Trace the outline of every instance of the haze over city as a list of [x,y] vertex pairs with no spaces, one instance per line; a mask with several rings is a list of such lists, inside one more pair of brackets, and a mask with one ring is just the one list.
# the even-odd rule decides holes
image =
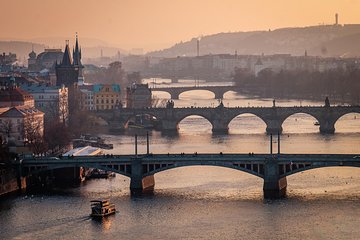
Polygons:
[[[156,0],[152,1],[142,0],[106,0],[102,1],[92,0],[81,0],[77,1],[65,0],[60,2],[53,0],[46,1],[38,0],[29,1],[11,0],[1,0],[2,13],[0,17],[1,31],[0,39],[15,40],[28,40],[40,38],[72,38],[77,31],[82,38],[89,38],[102,40],[110,45],[125,49],[142,48],[146,51],[163,49],[181,41],[186,41],[194,37],[222,32],[228,32],[264,30],[288,27],[299,27],[322,24],[332,24],[334,20],[334,14],[338,13],[340,17],[340,23],[360,23],[360,16],[358,12],[360,1],[354,0],[319,0],[315,1],[309,0],[296,1],[280,0],[254,0],[250,1],[228,0],[197,1],[185,0]],[[100,44],[96,42],[92,44]]]
[[131,240],[166,239],[176,240],[199,239],[219,240],[226,239],[272,240],[305,239],[360,239],[360,83],[360,0],[93,0],[0,0],[0,239],[127,239]]

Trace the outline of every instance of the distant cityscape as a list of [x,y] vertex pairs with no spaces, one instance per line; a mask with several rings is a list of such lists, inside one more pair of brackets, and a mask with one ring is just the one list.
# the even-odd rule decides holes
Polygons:
[[0,22],[0,148],[0,239],[283,239],[359,239],[360,231],[358,227],[360,186],[360,27],[357,1],[265,1],[261,0],[187,1],[94,1],[82,0],[54,2],[40,1],[4,1]]
[[[294,56],[288,53],[280,54],[239,54],[237,49],[232,53],[205,53],[208,49],[209,40],[205,37],[182,45],[188,46],[192,42],[193,53],[170,57],[163,56],[158,52],[143,54],[142,49],[134,49],[130,55],[121,55],[119,51],[112,57],[104,57],[102,50],[99,58],[87,59],[87,64],[83,64],[84,55],[79,37],[76,33],[73,47],[67,39],[64,48],[48,48],[36,53],[33,46],[28,55],[27,64],[19,64],[16,53],[1,53],[0,58],[0,138],[2,153],[9,163],[12,156],[60,156],[71,150],[75,152],[84,150],[74,150],[77,145],[90,145],[97,147],[111,148],[113,144],[106,144],[101,140],[84,134],[95,128],[115,129],[123,131],[127,127],[133,128],[166,129],[175,131],[182,115],[177,120],[174,100],[178,100],[182,91],[201,89],[212,91],[219,102],[218,106],[211,105],[216,109],[224,109],[222,100],[224,93],[230,90],[240,93],[273,98],[275,103],[276,98],[297,98],[322,100],[326,98],[326,106],[330,107],[328,96],[333,100],[343,103],[359,104],[359,84],[357,80],[360,75],[360,57],[324,56],[328,50],[325,46],[321,56],[310,55],[305,44],[303,54]],[[10,170],[3,177],[2,194],[26,186],[25,179],[16,179],[16,172]],[[156,88],[156,79],[168,79],[172,84],[189,79],[194,82],[195,86],[174,89]],[[85,177],[87,169],[77,168],[74,175],[65,172],[70,170],[58,170],[54,173],[59,180],[66,175],[67,180],[76,181]],[[208,116],[215,132],[227,132],[229,119],[217,119],[212,116]],[[332,32],[342,29],[353,33],[360,29],[358,25],[339,25],[336,15],[336,24],[319,28]],[[232,82],[231,86],[207,87],[200,88],[198,84],[199,80],[210,82]],[[171,116],[160,111],[163,116],[162,123],[153,115],[152,108],[175,109]],[[268,134],[282,132],[281,123],[266,122]],[[168,91],[170,98],[160,99],[153,96],[152,90]],[[326,125],[319,123],[321,132],[334,133],[334,123]],[[211,110],[200,110],[200,116],[207,116]],[[164,53],[180,48],[181,44],[163,51]],[[143,83],[143,79],[148,79],[148,83]],[[30,178],[29,182],[38,181]],[[88,150],[95,154],[96,150]]]

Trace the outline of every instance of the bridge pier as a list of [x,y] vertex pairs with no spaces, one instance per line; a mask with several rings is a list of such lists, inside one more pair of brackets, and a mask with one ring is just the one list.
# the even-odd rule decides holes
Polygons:
[[170,93],[171,97],[171,99],[175,100],[179,100],[179,97],[180,93],[176,92],[172,93]]
[[266,125],[267,125],[266,129],[266,133],[268,134],[272,134],[274,135],[279,133],[281,134],[283,130],[282,125],[282,123],[278,120],[268,120],[270,121],[266,121]]
[[333,123],[328,122],[330,121],[326,121],[324,122],[320,122],[320,128],[319,126],[320,133],[325,134],[334,134],[335,132],[335,124]]
[[220,92],[214,91],[215,97],[215,99],[223,99],[223,97],[224,93],[222,92]]
[[280,177],[278,164],[276,159],[267,159],[265,160],[264,169],[264,181],[263,190],[264,198],[267,199],[277,199],[282,198],[286,196],[287,182],[287,181],[286,177]]
[[150,191],[150,192],[154,190],[155,182],[154,175],[147,176],[143,176],[143,172],[142,159],[137,157],[133,158],[132,157],[131,168],[131,172],[130,189],[131,193],[140,193],[146,191],[146,192]]
[[178,128],[178,125],[176,121],[172,119],[162,119],[161,122],[161,130],[175,132],[177,132]]
[[228,133],[228,129],[229,130],[227,122],[222,121],[224,120],[218,119],[214,119],[216,120],[212,121],[212,132],[215,133]]

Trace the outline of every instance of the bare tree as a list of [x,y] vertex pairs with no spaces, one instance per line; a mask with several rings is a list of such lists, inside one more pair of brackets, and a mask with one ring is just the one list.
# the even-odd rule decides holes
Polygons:
[[59,103],[58,101],[59,107],[59,113],[63,124],[66,125],[68,118],[69,109],[68,104],[68,95],[66,91],[62,91],[60,94],[59,99]]
[[10,165],[10,156],[9,149],[6,143],[2,137],[1,135],[0,138],[0,164],[2,165],[6,164],[4,165]]
[[9,119],[5,119],[7,120],[2,120],[0,124],[0,132],[8,138],[10,137],[11,133],[12,132],[14,127],[12,121]]
[[68,109],[69,111],[68,104],[68,97],[67,92],[63,91],[60,94],[58,99],[53,99],[53,101],[49,102],[46,107],[46,122],[52,122],[50,123],[57,122],[61,122],[66,125],[68,118]]
[[31,115],[27,116],[24,120],[22,132],[23,134],[23,138],[27,143],[29,147],[30,147],[34,154],[40,154],[46,152],[46,143],[44,142],[43,133],[43,122],[41,118],[35,116],[35,114],[29,114]]
[[47,124],[45,129],[44,138],[46,142],[49,151],[53,153],[60,152],[64,149],[67,149],[69,145],[71,140],[69,130],[65,125],[59,122],[55,122],[51,124]]

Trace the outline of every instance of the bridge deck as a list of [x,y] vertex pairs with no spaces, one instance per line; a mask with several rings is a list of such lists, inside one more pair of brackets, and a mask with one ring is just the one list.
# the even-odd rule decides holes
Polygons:
[[99,156],[66,157],[58,158],[50,157],[52,158],[26,158],[22,160],[22,166],[30,165],[63,164],[67,165],[87,163],[98,163],[102,164],[107,163],[129,163],[136,158],[140,159],[144,162],[183,162],[190,161],[203,162],[205,163],[210,161],[239,162],[262,162],[272,159],[280,163],[313,162],[337,162],[341,161],[352,162],[360,162],[360,154],[281,154],[279,155],[275,154],[272,156],[268,154],[255,154],[251,156],[248,154],[151,154],[149,155],[138,155],[137,157],[134,155],[121,155]]

